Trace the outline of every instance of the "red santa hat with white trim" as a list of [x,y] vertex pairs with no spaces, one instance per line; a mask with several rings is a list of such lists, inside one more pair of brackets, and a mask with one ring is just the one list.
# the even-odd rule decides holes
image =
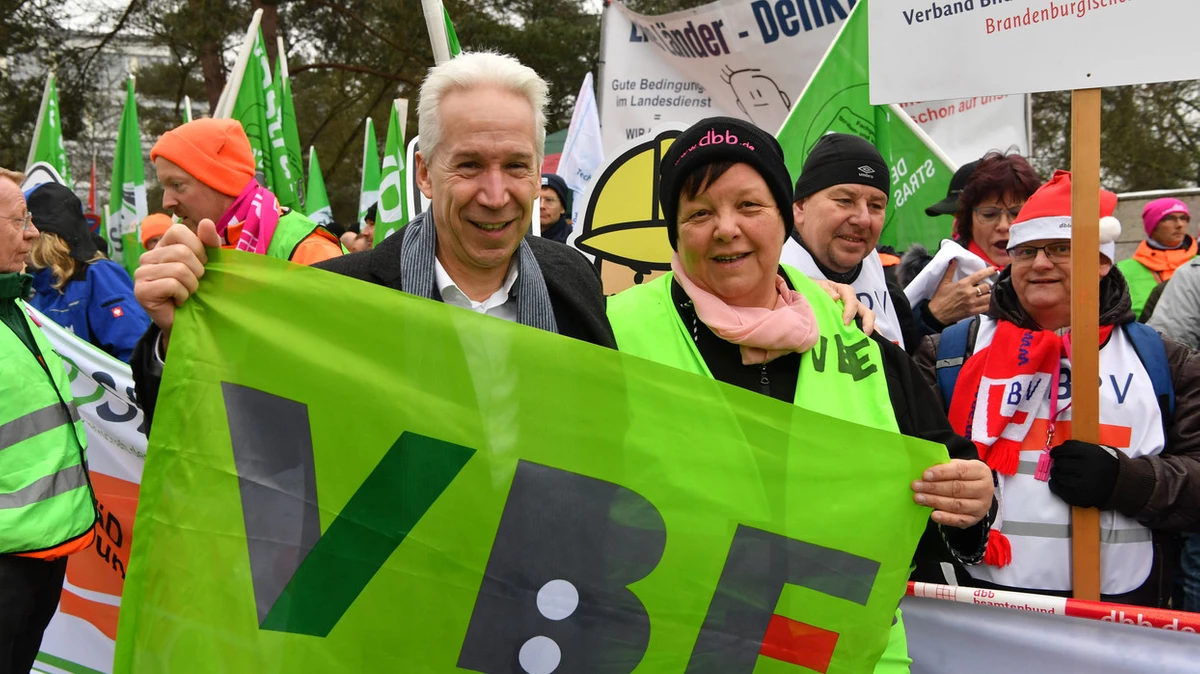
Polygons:
[[[1041,186],[1026,202],[1009,230],[1009,240],[1007,246],[1009,250],[1029,242],[1041,240],[1070,239],[1072,231],[1071,206],[1071,173],[1059,170],[1055,172],[1050,181]],[[1100,252],[1113,262],[1115,256],[1115,243],[1121,231],[1121,224],[1113,215],[1117,202],[1117,196],[1112,192],[1100,190],[1099,198],[1100,208]]]

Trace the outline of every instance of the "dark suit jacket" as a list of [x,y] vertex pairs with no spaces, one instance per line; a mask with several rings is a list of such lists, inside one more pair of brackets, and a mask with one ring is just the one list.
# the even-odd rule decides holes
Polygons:
[[[605,302],[598,273],[582,254],[568,246],[538,237],[526,237],[546,283],[558,328],[559,334],[613,349],[617,349],[614,335],[605,313]],[[406,227],[386,239],[373,249],[320,262],[315,267],[401,291],[401,246]],[[153,323],[137,344],[130,361],[138,400],[144,411],[147,435],[150,429],[162,376],[162,367],[152,350],[160,330]],[[440,299],[435,287],[432,296]]]
[[[559,334],[613,349],[617,349],[614,335],[606,315],[604,298],[598,273],[582,254],[568,246],[539,237],[526,237],[546,283],[558,328]],[[404,228],[381,242],[373,249],[319,262],[315,267],[402,291],[401,272],[401,251],[403,238],[408,228]],[[432,288],[432,296],[438,298],[437,288]]]

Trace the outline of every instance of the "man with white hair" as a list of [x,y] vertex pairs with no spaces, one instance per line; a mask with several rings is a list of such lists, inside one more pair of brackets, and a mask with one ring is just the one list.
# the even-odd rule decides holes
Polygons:
[[525,239],[541,185],[548,87],[536,72],[509,56],[486,52],[464,54],[432,69],[421,86],[419,102],[420,150],[414,158],[418,184],[432,206],[410,224],[372,250],[315,265],[321,268],[482,313],[615,349],[615,342],[605,314],[603,297],[597,272],[578,251],[534,237]]
[[[428,210],[373,249],[321,262],[313,266],[462,308],[616,349],[615,339],[607,319],[599,276],[583,255],[573,249],[536,237],[526,237],[541,184],[548,86],[537,73],[508,55],[468,52],[431,69],[421,87],[418,108],[421,148],[414,160],[419,186],[431,203]],[[173,260],[145,278],[174,279],[138,293],[140,303],[154,302],[160,314],[150,313],[158,326],[168,331],[176,307],[196,288],[207,256],[200,236],[182,237],[192,253],[186,261]],[[138,395],[145,408],[147,425],[151,420],[162,368],[156,354],[132,362]]]

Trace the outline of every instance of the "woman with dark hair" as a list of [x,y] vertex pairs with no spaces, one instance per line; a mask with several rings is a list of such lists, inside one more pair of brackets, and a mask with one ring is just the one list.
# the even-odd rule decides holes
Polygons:
[[1026,159],[1020,155],[990,152],[981,159],[959,198],[952,240],[944,240],[937,254],[906,288],[905,293],[911,303],[918,330],[924,335],[940,333],[944,328],[966,318],[984,313],[990,304],[991,277],[1010,264],[1007,249],[1009,229],[1026,201],[1042,183]]

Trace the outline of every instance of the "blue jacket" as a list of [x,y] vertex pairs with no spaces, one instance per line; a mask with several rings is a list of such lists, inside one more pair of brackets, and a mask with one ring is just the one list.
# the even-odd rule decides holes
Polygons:
[[61,293],[53,287],[54,277],[50,269],[41,269],[34,274],[33,285],[35,293],[30,304],[63,327],[124,362],[129,362],[135,345],[150,323],[148,315],[135,301],[131,279],[123,268],[110,260],[104,259],[86,265],[86,274],[68,282]]

